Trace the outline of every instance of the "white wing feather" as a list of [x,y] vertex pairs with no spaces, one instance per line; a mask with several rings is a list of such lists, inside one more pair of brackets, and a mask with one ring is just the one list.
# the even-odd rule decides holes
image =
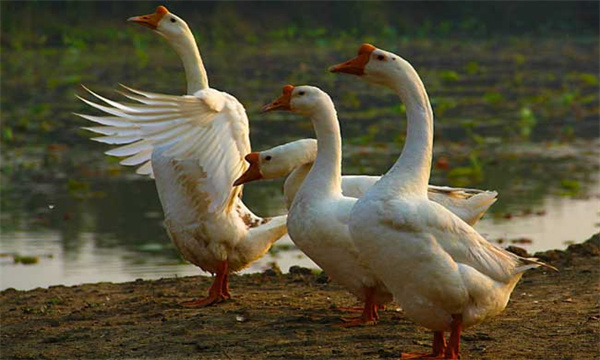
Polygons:
[[105,126],[85,127],[85,129],[103,136],[91,139],[100,142],[124,146],[117,147],[106,152],[109,156],[127,157],[119,163],[128,166],[142,165],[135,171],[140,174],[153,176],[151,158],[154,149],[160,148],[163,156],[188,163],[192,162],[208,176],[197,183],[203,191],[209,194],[211,199],[210,211],[217,211],[224,208],[241,190],[232,187],[233,182],[245,171],[247,166],[244,157],[250,151],[248,120],[243,106],[233,97],[225,93],[212,89],[201,90],[192,96],[172,96],[136,90],[122,85],[126,91],[118,91],[125,97],[138,103],[120,103],[101,96],[84,87],[92,95],[106,105],[97,103],[78,96],[81,101],[111,116],[95,116],[83,114],[75,114],[85,119]]
[[496,281],[507,282],[515,276],[528,268],[547,265],[537,262],[532,259],[523,258],[496,246],[489,242],[470,226],[441,205],[431,201],[423,202],[410,211],[420,214],[417,220],[411,212],[404,211],[407,204],[392,200],[387,202],[388,207],[381,225],[388,227],[392,227],[395,231],[408,239],[413,239],[419,234],[426,234],[429,239],[433,239],[455,262],[468,265]]

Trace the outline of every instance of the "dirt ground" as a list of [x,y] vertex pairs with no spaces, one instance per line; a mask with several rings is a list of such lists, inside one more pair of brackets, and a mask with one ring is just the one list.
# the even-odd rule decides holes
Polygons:
[[[432,337],[426,329],[414,326],[394,304],[383,311],[378,325],[347,329],[335,327],[347,313],[340,311],[337,307],[357,305],[353,298],[322,275],[315,275],[305,269],[296,269],[295,273],[284,275],[268,273],[231,277],[233,301],[202,309],[187,309],[178,305],[181,301],[204,295],[211,281],[208,277],[192,277],[130,282],[121,284],[103,283],[68,287],[62,286],[26,291],[6,290],[0,293],[0,327],[1,359],[330,359],[396,359],[401,351],[428,351]],[[491,321],[466,331],[462,334],[462,359],[600,359],[600,235],[596,235],[584,244],[571,246],[567,251],[550,251],[535,255],[560,268],[560,273],[549,273],[544,270],[534,270],[527,273],[515,290],[505,312]]]

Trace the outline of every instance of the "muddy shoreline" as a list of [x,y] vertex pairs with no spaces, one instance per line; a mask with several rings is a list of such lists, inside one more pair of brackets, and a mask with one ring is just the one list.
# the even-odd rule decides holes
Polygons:
[[[334,327],[346,313],[337,307],[358,305],[355,300],[336,285],[327,281],[327,277],[299,269],[293,273],[282,275],[272,272],[232,277],[232,292],[234,299],[223,304],[202,309],[187,309],[179,306],[179,302],[203,295],[210,283],[210,278],[201,276],[120,283],[102,283],[68,287],[62,286],[24,291],[10,289],[0,292],[0,358],[5,359],[330,359],[396,359],[401,351],[426,351],[432,337],[427,330],[414,326],[394,304],[383,311],[378,325],[347,329]],[[571,246],[565,251],[552,250],[535,255],[561,269],[558,274],[539,269],[528,272],[515,290],[505,312],[493,320],[464,332],[462,338],[462,359],[591,359],[600,357],[600,236],[597,234],[585,243]]]

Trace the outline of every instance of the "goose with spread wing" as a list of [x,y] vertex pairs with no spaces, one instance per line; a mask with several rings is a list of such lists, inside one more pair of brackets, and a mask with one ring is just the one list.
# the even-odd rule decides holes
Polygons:
[[215,275],[208,297],[182,303],[190,307],[200,307],[217,303],[229,298],[229,274],[241,270],[264,255],[275,241],[286,234],[286,216],[263,218],[256,216],[244,204],[241,198],[242,187],[232,187],[233,182],[248,168],[243,156],[251,151],[247,116],[243,105],[230,95],[209,87],[206,72],[193,36],[187,23],[160,5],[154,14],[135,17],[128,20],[147,26],[166,38],[182,59],[188,83],[188,94],[183,96],[164,95],[124,87],[123,95],[134,102],[123,103],[111,100],[88,90],[99,101],[95,102],[79,97],[85,103],[109,115],[107,116],[76,114],[86,119],[102,125],[85,129],[103,135],[92,140],[119,146],[106,152],[107,155],[122,157],[121,165],[138,166],[137,173],[154,177],[165,219],[165,226],[169,236],[184,259]]

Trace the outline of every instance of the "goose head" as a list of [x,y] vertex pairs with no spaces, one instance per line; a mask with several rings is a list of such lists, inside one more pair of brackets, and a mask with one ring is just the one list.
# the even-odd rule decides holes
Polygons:
[[245,156],[246,161],[250,164],[249,168],[234,183],[235,186],[262,179],[274,179],[288,176],[294,170],[302,165],[313,162],[316,156],[317,148],[317,141],[314,139],[302,139],[296,141],[277,146],[273,148],[260,152],[253,152]]
[[162,36],[171,41],[176,41],[182,37],[191,34],[191,31],[184,20],[174,14],[169,12],[165,6],[157,6],[155,13],[151,14],[132,17],[127,20],[133,22],[134,22],[151,29]]
[[330,67],[329,71],[335,73],[345,73],[358,76],[370,83],[382,85],[390,85],[391,78],[390,74],[397,73],[403,73],[407,64],[410,68],[410,64],[399,56],[390,52],[377,48],[370,44],[362,44],[359,49],[356,57],[345,62]]
[[310,117],[317,112],[328,106],[332,106],[332,101],[328,95],[317,87],[309,86],[298,86],[286,85],[283,89],[282,94],[280,97],[269,104],[263,107],[262,111],[265,112],[279,110],[289,111]]

